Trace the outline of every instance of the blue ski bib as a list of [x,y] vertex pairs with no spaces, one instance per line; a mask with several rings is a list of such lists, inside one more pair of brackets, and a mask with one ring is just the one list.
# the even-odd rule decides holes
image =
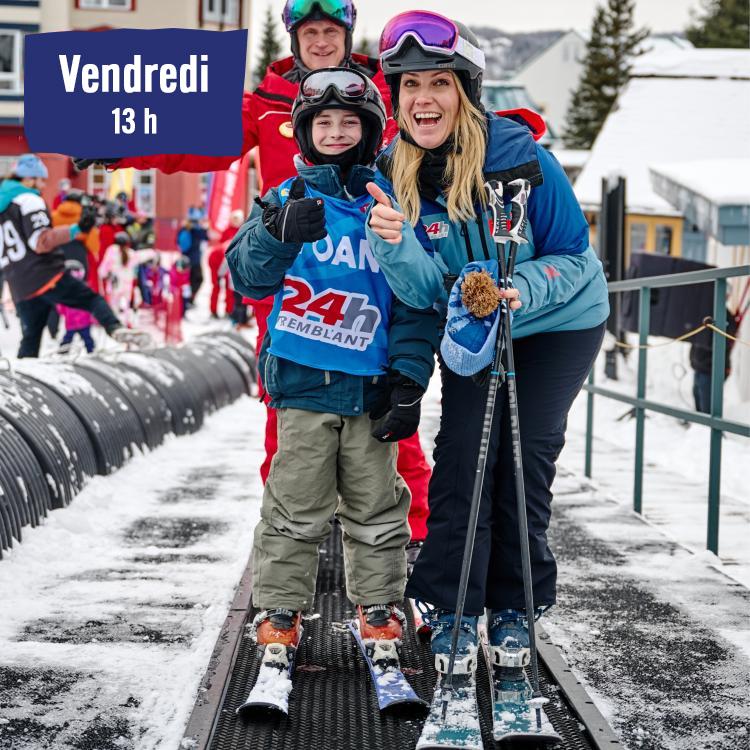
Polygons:
[[[371,197],[367,194],[353,201],[335,198],[312,189],[306,185],[306,197],[323,198],[328,236],[314,243],[306,243],[285,276],[282,290],[276,295],[269,321],[272,354],[313,368],[338,371],[356,375],[376,375],[385,373],[388,360],[388,334],[390,323],[392,292],[371,251],[365,233],[364,221]],[[287,198],[293,178],[279,185],[278,194],[283,205]]]

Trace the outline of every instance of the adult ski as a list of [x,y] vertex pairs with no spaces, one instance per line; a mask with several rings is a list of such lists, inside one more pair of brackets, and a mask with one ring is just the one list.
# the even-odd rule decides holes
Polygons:
[[245,702],[236,709],[236,713],[242,717],[246,717],[255,713],[288,714],[289,697],[293,687],[292,678],[296,653],[296,649],[287,648],[283,644],[273,643],[265,646],[260,667],[255,683]]
[[375,641],[374,646],[368,646],[362,639],[356,622],[349,622],[348,626],[356,641],[367,663],[372,678],[376,693],[379,707],[381,711],[397,706],[406,707],[411,706],[421,711],[427,711],[427,703],[418,697],[401,670],[395,644],[391,641]]
[[417,750],[441,750],[445,749],[482,750],[483,746],[478,710],[476,676],[474,672],[469,674],[454,674],[450,699],[448,703],[445,720],[443,716],[442,683],[445,675],[439,675],[429,713],[416,746]]
[[[514,748],[526,745],[535,748],[544,745],[554,745],[562,740],[553,728],[542,707],[546,699],[532,699],[533,690],[523,670],[511,670],[495,667],[493,671],[493,708],[492,712],[493,726],[493,737],[497,743],[511,742]],[[537,713],[537,701],[539,710]]]
[[552,726],[542,707],[547,700],[543,698],[533,699],[533,690],[523,668],[508,668],[495,665],[488,637],[486,626],[487,618],[483,616],[478,632],[487,667],[492,705],[493,739],[501,745],[506,742],[511,743],[513,747],[553,745],[561,739]]

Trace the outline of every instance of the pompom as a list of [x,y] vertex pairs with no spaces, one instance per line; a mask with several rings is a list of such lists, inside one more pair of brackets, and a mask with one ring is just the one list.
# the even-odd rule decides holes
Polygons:
[[466,274],[461,286],[462,297],[464,306],[477,318],[483,318],[489,316],[497,309],[501,299],[500,291],[492,277],[488,272],[484,271],[472,271]]

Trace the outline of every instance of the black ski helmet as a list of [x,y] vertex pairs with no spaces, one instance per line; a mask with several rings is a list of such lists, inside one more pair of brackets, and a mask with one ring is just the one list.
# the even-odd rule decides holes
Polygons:
[[[395,117],[398,104],[400,80],[403,73],[416,71],[448,69],[457,75],[468,98],[478,109],[482,110],[481,98],[482,78],[485,68],[484,56],[479,47],[479,41],[475,34],[464,24],[458,21],[453,21],[463,42],[467,43],[466,54],[462,54],[458,49],[451,54],[447,55],[432,51],[423,47],[416,35],[409,34],[398,46],[395,52],[383,49],[383,40],[385,33],[381,36],[380,49],[381,66],[387,83],[390,89],[392,105]],[[433,16],[439,15],[429,12]],[[420,13],[413,11],[409,13]]]
[[344,61],[348,61],[351,55],[353,43],[353,31],[355,26],[357,13],[352,0],[287,0],[282,15],[282,20],[288,33],[290,34],[291,48],[294,59],[300,62],[299,42],[297,36],[297,30],[301,24],[308,21],[323,20],[329,20],[345,28],[345,42]]
[[314,148],[311,137],[312,118],[315,113],[327,109],[341,109],[354,111],[362,119],[362,137],[357,152],[357,163],[368,164],[373,162],[381,144],[387,117],[384,101],[377,87],[370,78],[355,69],[343,67],[333,67],[310,72],[304,76],[300,83],[299,91],[292,108],[292,125],[295,139],[299,146],[301,155],[315,164],[318,153]]

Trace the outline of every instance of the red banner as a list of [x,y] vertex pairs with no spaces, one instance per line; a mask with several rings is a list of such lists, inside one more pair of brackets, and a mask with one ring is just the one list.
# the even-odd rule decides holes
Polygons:
[[226,170],[218,171],[213,174],[208,202],[208,218],[210,226],[220,234],[229,226],[230,215],[233,210],[240,209],[244,216],[247,212],[248,186],[248,170],[249,154],[237,160]]

